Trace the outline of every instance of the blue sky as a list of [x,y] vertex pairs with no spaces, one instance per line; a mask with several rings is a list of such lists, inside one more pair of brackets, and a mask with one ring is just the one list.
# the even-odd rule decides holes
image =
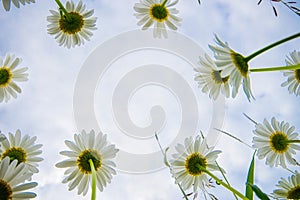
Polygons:
[[[84,197],[76,195],[76,191],[69,192],[66,185],[61,183],[64,170],[58,169],[53,166],[65,158],[57,153],[65,149],[64,140],[72,140],[73,134],[78,132],[76,123],[74,119],[73,98],[75,84],[79,73],[84,62],[93,51],[104,42],[118,34],[140,28],[136,24],[133,7],[137,1],[129,0],[114,2],[108,0],[94,1],[86,0],[87,8],[94,8],[97,18],[97,29],[90,41],[83,46],[70,49],[59,47],[53,37],[47,34],[47,24],[46,17],[50,14],[48,9],[56,9],[55,1],[38,1],[34,4],[23,6],[19,9],[12,7],[11,11],[7,12],[0,8],[0,22],[1,26],[0,43],[0,54],[3,58],[6,53],[13,53],[22,58],[21,66],[29,67],[29,81],[21,84],[22,92],[16,100],[0,104],[0,129],[3,133],[14,132],[19,129],[25,134],[36,135],[39,143],[43,144],[43,155],[44,160],[40,165],[40,173],[33,176],[33,180],[37,181],[40,185],[34,190],[38,195],[37,199],[90,199],[89,194]],[[279,16],[275,17],[269,2],[264,0],[259,7],[256,1],[217,0],[213,1],[203,0],[200,6],[196,0],[182,1],[176,5],[183,22],[177,31],[187,36],[200,45],[204,51],[212,55],[207,45],[213,43],[214,33],[218,34],[223,40],[228,42],[232,48],[244,55],[248,55],[254,51],[280,39],[300,31],[299,17],[280,4],[275,4]],[[252,88],[256,100],[249,103],[241,89],[236,99],[226,99],[225,116],[223,130],[230,132],[251,145],[253,127],[252,123],[244,117],[242,113],[246,113],[258,122],[262,122],[265,117],[269,120],[272,116],[296,126],[296,131],[300,132],[300,118],[296,108],[300,106],[299,97],[289,94],[287,89],[280,86],[285,79],[280,71],[271,73],[251,74]],[[108,186],[102,193],[98,192],[98,199],[131,199],[144,200],[181,199],[181,194],[170,175],[168,169],[148,174],[136,175],[119,172]],[[180,122],[178,103],[168,92],[164,93],[162,89],[149,88],[144,92],[137,93],[129,107],[132,120],[141,127],[149,122],[149,107],[156,103],[165,108],[167,120],[165,128],[170,131],[178,129],[177,123]],[[247,170],[252,154],[252,150],[226,136],[221,136],[218,141],[216,148],[223,150],[218,160],[225,170],[232,185],[243,191]],[[102,104],[97,104],[95,113],[103,130],[112,142],[129,151],[152,151],[158,148],[154,140],[147,143],[147,150],[142,149],[141,141],[136,141],[126,147],[125,136],[117,137],[118,127],[110,121],[105,121],[111,114],[101,112]],[[285,65],[285,57],[294,50],[299,50],[300,40],[296,39],[271,50],[258,57],[250,62],[250,67],[265,67]],[[206,131],[209,126],[211,114],[211,103],[207,96],[201,93],[193,79],[193,69],[183,71],[179,66],[175,69],[182,73],[194,90],[198,99],[201,111],[199,130]],[[257,160],[256,177],[256,183],[270,193],[281,176],[286,177],[290,174],[281,168],[270,168],[264,165],[264,161]],[[209,190],[220,199],[228,199],[229,193],[219,186],[214,190]],[[166,136],[166,130],[162,135],[162,143],[168,145],[168,139],[175,135]],[[105,86],[98,85],[98,90],[105,91]],[[94,98],[101,99],[100,93],[96,93]],[[107,81],[118,79],[111,75]],[[157,97],[154,101],[149,100],[151,95]],[[109,97],[105,97],[108,103]]]

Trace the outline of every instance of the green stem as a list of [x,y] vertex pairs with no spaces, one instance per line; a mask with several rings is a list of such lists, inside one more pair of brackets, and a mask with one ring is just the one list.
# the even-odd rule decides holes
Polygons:
[[91,200],[96,200],[96,172],[92,159],[89,159],[89,163],[91,168],[92,176],[92,191]]
[[[168,162],[167,158],[164,156],[166,156],[164,151],[163,150],[157,135],[155,132],[155,137],[157,141],[161,151],[164,157],[165,162],[166,161],[165,163],[166,165],[169,169],[171,172],[171,168],[169,163]],[[177,183],[177,184],[181,191],[184,196],[185,200],[189,200],[188,199],[187,195],[179,183]],[[177,182],[176,178],[175,179]]]
[[296,65],[283,66],[277,67],[266,68],[262,68],[250,69],[250,72],[269,72],[276,71],[291,70],[295,70],[300,69],[300,64],[296,64]]
[[[188,200],[187,195],[186,196],[185,192],[179,183],[177,183],[177,184],[184,196],[185,200]],[[176,180],[176,179],[175,178],[175,180]]]
[[285,143],[300,143],[300,140],[285,140]]
[[247,62],[254,58],[255,57],[268,50],[272,48],[288,41],[296,38],[300,36],[300,32],[298,33],[293,35],[276,42],[265,47],[257,51],[250,55],[245,58],[245,62]]
[[166,6],[164,5],[166,4],[168,0],[165,0],[162,5],[162,6]]
[[67,10],[65,9],[63,5],[59,0],[55,0],[60,9],[66,14],[68,14]]
[[232,192],[242,199],[245,200],[250,200],[238,191],[229,185],[225,183],[210,172],[205,168],[198,164],[197,163],[197,167],[202,171],[206,173],[218,183],[222,185],[224,187]]
[[61,0],[55,0],[55,1],[59,7],[63,12],[65,14],[66,18],[69,18],[69,12],[68,12],[60,1]]
[[[231,186],[223,171],[219,165],[217,161],[215,161],[216,164],[219,169],[219,170],[224,178],[225,182],[230,186]],[[234,196],[236,200],[238,200],[238,199],[235,193],[233,193]]]
[[288,168],[283,168],[292,174],[297,174],[295,172]]

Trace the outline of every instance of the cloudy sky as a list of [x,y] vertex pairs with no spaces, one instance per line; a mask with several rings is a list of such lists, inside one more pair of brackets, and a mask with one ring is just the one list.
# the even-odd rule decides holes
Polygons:
[[[38,137],[38,143],[43,144],[43,161],[40,165],[40,173],[33,176],[33,180],[38,182],[39,186],[34,190],[38,195],[37,199],[49,200],[54,198],[59,199],[90,199],[89,193],[84,197],[76,195],[76,190],[69,192],[67,186],[61,183],[64,170],[54,168],[55,164],[65,158],[57,153],[67,149],[63,140],[73,140],[73,134],[81,131],[75,116],[77,112],[73,105],[76,83],[86,60],[101,44],[129,31],[139,29],[134,13],[133,6],[138,1],[128,0],[119,1],[99,0],[86,0],[87,7],[94,10],[97,17],[97,29],[90,41],[83,46],[69,49],[59,46],[51,35],[47,35],[47,24],[46,17],[50,14],[49,9],[57,9],[56,2],[52,1],[38,1],[33,4],[23,6],[19,9],[12,7],[8,13],[0,6],[0,56],[4,57],[6,53],[13,53],[22,59],[21,66],[29,67],[29,81],[21,84],[22,94],[8,103],[0,103],[0,129],[3,133],[14,132],[19,129],[25,134]],[[269,1],[264,0],[259,7],[256,1],[217,0],[213,1],[203,0],[200,6],[196,0],[185,1],[181,0],[176,6],[182,19],[178,32],[197,44],[204,51],[212,55],[207,44],[213,44],[214,33],[218,34],[223,40],[228,42],[232,48],[246,56],[269,44],[299,31],[300,25],[298,16],[279,3],[274,4],[278,12],[278,17],[275,17]],[[123,134],[112,113],[112,94],[120,79],[129,70],[148,64],[159,64],[167,66],[174,66],[174,70],[186,81],[194,93],[196,99],[198,112],[196,131],[186,135],[192,135],[203,131],[206,135],[211,124],[213,105],[210,99],[197,88],[192,67],[165,52],[141,51],[125,55],[129,58],[120,58],[110,65],[105,74],[99,78],[94,96],[94,112],[98,125],[108,136],[109,140],[124,152],[141,155],[159,151],[158,147],[153,137],[142,139]],[[231,133],[251,145],[253,124],[242,115],[246,113],[258,122],[275,117],[296,126],[296,131],[300,132],[300,118],[296,108],[300,106],[299,97],[289,94],[287,89],[280,86],[285,80],[281,72],[251,74],[252,88],[256,100],[249,103],[241,89],[236,99],[225,99],[225,117],[222,129]],[[180,127],[182,110],[180,99],[175,93],[157,84],[141,87],[128,101],[128,113],[133,123],[142,128],[151,124],[150,109],[158,104],[165,110],[165,120],[159,132],[164,148],[177,136]],[[181,199],[181,194],[174,182],[167,169],[158,170],[154,167],[153,172],[139,174],[125,173],[121,168],[103,193],[98,192],[98,199],[131,199],[144,200]],[[248,167],[253,151],[247,147],[226,136],[221,136],[217,138],[216,148],[223,150],[218,160],[220,165],[225,169],[230,183],[243,192]],[[250,62],[250,67],[268,67],[285,65],[285,56],[294,50],[299,50],[300,40],[296,39],[273,49],[261,55]],[[264,161],[257,160],[256,175],[256,183],[270,193],[281,176],[286,177],[291,174],[280,168],[271,168],[264,165]],[[228,199],[229,192],[218,186],[211,192],[220,199]],[[119,47],[114,46],[107,50],[113,52]],[[175,42],[171,48],[177,47]],[[160,43],[159,38],[154,41]],[[165,39],[160,39],[163,44]],[[125,44],[120,42],[120,47]],[[99,56],[99,62],[103,62]]]

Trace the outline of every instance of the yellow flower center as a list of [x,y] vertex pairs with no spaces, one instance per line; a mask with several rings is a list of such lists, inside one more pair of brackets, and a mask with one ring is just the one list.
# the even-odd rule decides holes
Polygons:
[[11,161],[16,160],[14,159],[18,160],[18,164],[26,162],[26,158],[27,158],[26,152],[23,148],[19,147],[12,147],[7,149],[3,152],[3,153],[1,157],[1,160],[5,158],[5,157],[9,157]]
[[7,182],[1,179],[0,180],[0,200],[12,200],[12,190],[9,184],[7,184]]
[[298,184],[297,186],[288,191],[287,195],[287,199],[300,199],[300,187]]
[[83,16],[75,12],[70,12],[67,17],[64,15],[62,15],[59,21],[59,26],[62,31],[67,34],[74,34],[80,32],[84,24]]
[[231,51],[231,58],[235,66],[240,72],[242,75],[242,76],[246,77],[248,73],[248,68],[249,68],[248,64],[245,60],[245,59],[242,55],[237,53],[233,51]]
[[207,162],[205,158],[201,155],[198,153],[194,153],[190,155],[189,155],[185,162],[185,167],[187,171],[190,175],[196,176],[201,175],[203,171],[199,169],[199,166],[206,168],[207,164]]
[[273,150],[277,153],[279,153],[281,154],[287,151],[289,146],[288,139],[287,135],[285,133],[281,132],[276,132],[272,134],[271,133],[270,140],[270,145]]
[[153,4],[150,9],[150,14],[151,18],[159,22],[162,22],[167,20],[169,16],[169,12],[167,8],[166,7],[166,6],[159,4]]
[[88,149],[83,151],[82,151],[77,160],[77,164],[79,168],[80,171],[85,174],[91,174],[91,169],[89,161],[91,159],[94,165],[96,171],[97,171],[101,168],[102,164],[102,158],[100,154],[97,151]]
[[300,69],[296,69],[298,70],[295,70],[295,78],[298,82],[299,84],[300,82]]
[[217,71],[213,70],[211,74],[212,76],[212,78],[216,84],[218,84],[227,83],[229,79],[229,76],[228,76],[224,78],[221,77],[221,71]]
[[1,69],[0,67],[0,88],[3,88],[7,86],[10,82],[12,78],[12,74],[10,69],[6,67],[2,67]]

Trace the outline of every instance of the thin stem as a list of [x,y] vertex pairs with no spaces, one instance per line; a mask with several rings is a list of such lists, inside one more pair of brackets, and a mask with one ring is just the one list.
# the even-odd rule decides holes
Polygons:
[[[157,135],[155,132],[155,137],[157,141],[161,151],[164,157],[164,160],[166,165],[169,169],[171,172],[171,168],[169,164],[164,151],[163,150]],[[185,200],[189,200],[188,199],[187,195],[179,183],[177,183],[177,184],[181,191],[184,196]],[[175,179],[177,182],[176,178]]]
[[300,32],[298,33],[293,35],[278,41],[263,48],[246,57],[245,60],[247,62],[254,58],[255,57],[268,50],[272,48],[288,41],[296,38],[300,36]]
[[[219,165],[217,161],[215,161],[216,164],[219,169],[219,170],[224,178],[226,182],[229,186],[231,186],[223,171]],[[233,193],[234,196],[236,200],[238,200],[238,199],[235,193]]]
[[[186,196],[185,192],[179,183],[177,183],[177,184],[181,191],[184,196],[185,200],[188,200],[187,195]],[[175,178],[175,180],[176,180],[176,179]]]
[[63,5],[59,0],[55,0],[60,9],[66,14],[68,14],[67,10],[65,9]]
[[252,118],[247,115],[248,114],[243,113],[243,115],[253,123],[256,125],[259,124],[257,122],[252,119]]
[[166,4],[168,0],[165,0],[162,5],[162,6],[166,6],[164,5]]
[[285,143],[300,143],[300,140],[285,140]]
[[70,17],[69,16],[69,12],[68,12],[60,1],[61,0],[55,0],[55,1],[61,10],[62,10],[68,20]]
[[92,189],[91,200],[96,200],[96,172],[92,159],[89,159],[89,163],[91,168],[92,174]]
[[243,144],[247,146],[251,149],[253,149],[252,146],[251,146],[240,139],[233,135],[225,131],[215,128],[214,129],[234,139]]
[[283,1],[280,2],[283,3],[286,7],[299,16],[300,16],[300,13],[296,11],[300,9],[296,8],[294,9],[289,5],[287,5],[289,4]]
[[276,71],[291,70],[295,70],[300,69],[300,64],[296,64],[296,65],[283,66],[277,67],[266,68],[262,68],[250,69],[250,72],[269,72]]
[[297,174],[295,172],[288,168],[284,168],[284,169],[293,174]]
[[198,164],[197,163],[197,167],[202,171],[206,173],[218,183],[235,194],[239,197],[244,200],[250,200],[238,191],[229,185],[225,183],[210,172],[205,168]]
[[167,149],[164,151],[158,138],[157,134],[155,132],[155,137],[157,141],[161,151],[164,157],[164,162],[166,166],[170,168],[171,171],[170,165],[166,157],[166,153]]

